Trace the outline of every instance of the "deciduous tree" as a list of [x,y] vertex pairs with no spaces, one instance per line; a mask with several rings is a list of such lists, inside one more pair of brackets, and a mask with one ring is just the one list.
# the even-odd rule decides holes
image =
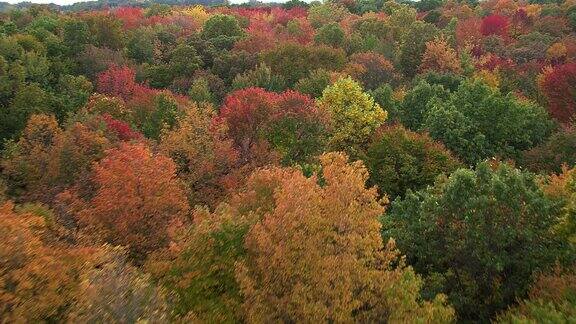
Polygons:
[[327,133],[329,130],[329,117],[326,111],[322,107],[318,107],[312,98],[297,92],[289,90],[279,95],[276,102],[277,108],[272,117],[270,122],[269,127],[266,131],[266,137],[272,148],[280,154],[283,164],[288,165],[311,162],[316,155],[322,152],[326,143]]
[[168,299],[164,290],[155,286],[147,275],[142,274],[136,267],[130,265],[126,257],[126,251],[118,247],[105,246],[94,254],[91,261],[93,266],[83,271],[79,278],[80,282],[75,298],[68,315],[68,320],[72,322],[126,322],[149,321],[155,323],[168,323],[170,318]]
[[570,322],[576,320],[576,303],[573,297],[576,292],[576,280],[575,269],[570,269],[566,270],[556,269],[554,272],[541,274],[536,282],[531,289],[528,298],[524,300],[517,306],[498,316],[497,321],[499,323],[536,322]]
[[386,120],[387,114],[367,93],[363,92],[362,87],[356,82],[349,77],[340,79],[325,89],[322,96],[318,101],[318,104],[329,112],[332,120],[332,131],[329,146],[333,149],[347,150],[357,154],[358,146],[365,144],[373,132]]
[[366,52],[364,53],[357,53],[351,56],[348,65],[351,73],[350,74],[362,84],[365,89],[373,90],[385,83],[396,85],[399,79],[397,74],[391,62],[386,59],[383,55],[372,52]]
[[154,154],[142,143],[128,144],[126,143],[108,151],[106,157],[95,165],[93,178],[94,192],[85,200],[73,190],[67,191],[60,195],[60,201],[71,201],[73,209],[77,210],[76,216],[82,227],[88,232],[99,235],[101,239],[112,244],[128,246],[131,258],[141,262],[146,254],[167,244],[167,231],[169,226],[186,221],[188,208],[185,192],[176,176],[176,166],[170,159],[162,155]]
[[477,81],[462,83],[457,91],[453,93],[447,101],[437,100],[428,103],[429,107],[424,126],[429,132],[432,137],[443,142],[447,147],[465,162],[472,164],[491,157],[511,158],[518,159],[521,151],[529,149],[544,141],[550,132],[552,125],[543,108],[531,102],[517,99],[512,95],[503,96],[498,90],[493,89],[482,83]]
[[509,23],[508,19],[504,16],[500,15],[490,15],[483,18],[480,28],[481,33],[485,36],[495,35],[504,37],[507,36],[508,32]]
[[232,141],[226,138],[226,128],[213,124],[212,119],[214,114],[212,105],[207,104],[194,104],[188,108],[183,116],[179,118],[176,126],[171,130],[165,130],[162,134],[160,144],[160,151],[173,159],[177,167],[176,171],[179,178],[183,180],[188,190],[188,197],[191,205],[199,204],[214,207],[225,197],[232,188],[228,187],[231,183],[236,183],[234,171],[239,158],[238,152],[234,149]]
[[548,197],[558,202],[561,207],[560,221],[554,230],[559,236],[563,238],[573,246],[576,247],[576,166],[570,169],[566,166],[564,166],[562,172],[557,175],[553,174],[544,186],[544,190]]
[[538,270],[546,270],[569,252],[569,246],[551,230],[558,224],[559,216],[557,205],[538,187],[534,175],[516,169],[503,163],[493,166],[485,162],[478,164],[475,170],[459,169],[447,179],[439,179],[433,187],[413,193],[408,193],[405,199],[393,202],[389,212],[383,219],[384,226],[383,235],[385,239],[392,237],[396,239],[399,247],[406,254],[408,263],[424,276],[427,284],[425,296],[430,293],[444,292],[462,320],[487,320],[514,303],[517,299],[525,296],[532,282],[532,274]]
[[424,321],[448,321],[452,319],[452,310],[444,306],[441,297],[430,303],[420,303],[418,294],[421,282],[411,269],[405,266],[392,242],[385,246],[379,234],[380,226],[377,219],[384,210],[377,198],[376,189],[365,189],[367,172],[360,163],[347,164],[347,157],[340,152],[321,156],[323,186],[318,185],[319,177],[307,178],[297,171],[282,179],[273,196],[276,206],[251,228],[246,238],[246,259],[237,265],[236,273],[244,300],[243,307],[247,322],[290,321],[310,320],[315,321],[402,321],[420,319]]
[[567,126],[560,129],[549,137],[546,141],[535,147],[529,150],[524,152],[521,164],[533,172],[552,173],[558,173],[562,171],[562,166],[565,165],[569,166],[576,165],[576,126]]
[[325,46],[311,47],[313,46],[305,46],[293,43],[279,44],[276,48],[263,54],[263,58],[265,62],[272,70],[272,72],[285,78],[288,86],[291,86],[300,79],[307,76],[309,72],[316,69],[335,70],[341,70],[345,62],[345,53],[340,49],[336,49]]
[[201,34],[201,37],[209,41],[218,48],[226,49],[230,49],[236,41],[240,39],[244,34],[236,18],[233,16],[221,14],[217,14],[212,16],[204,23]]
[[226,98],[223,105],[220,110],[219,119],[226,123],[229,136],[238,150],[243,161],[247,162],[252,159],[259,146],[263,145],[264,137],[264,130],[277,108],[276,104],[277,94],[268,92],[261,88],[247,88],[230,93]]
[[49,233],[48,225],[49,219],[44,219],[41,215],[25,211],[19,214],[12,203],[8,202],[0,206],[0,236],[2,240],[0,247],[0,314],[4,320],[12,322],[29,322],[64,321],[68,306],[75,296],[79,283],[79,274],[82,270],[87,259],[90,251],[49,244],[43,240]]
[[458,74],[462,72],[460,60],[455,50],[451,48],[445,38],[437,38],[434,40],[426,43],[426,49],[423,55],[422,62],[420,66],[420,71],[425,73],[431,71],[442,73],[451,73]]
[[408,189],[418,190],[433,184],[436,177],[441,174],[449,174],[462,165],[441,144],[434,141],[426,134],[418,134],[405,129],[401,126],[392,126],[378,130],[372,142],[368,147],[364,161],[370,174],[369,183],[377,186],[380,193],[393,199],[399,196],[403,196]]
[[179,315],[194,314],[202,321],[236,321],[244,318],[241,310],[242,298],[234,271],[235,264],[245,257],[246,251],[244,245],[245,235],[253,224],[259,221],[263,215],[270,212],[275,206],[273,195],[282,180],[291,175],[292,169],[269,168],[259,170],[251,175],[243,186],[225,203],[219,205],[212,213],[205,209],[198,209],[193,213],[194,225],[176,234],[170,248],[155,252],[146,264],[146,269],[164,286],[177,294],[178,298],[174,310]]
[[558,66],[546,72],[543,76],[539,85],[548,101],[548,109],[551,116],[563,123],[568,123],[573,119],[576,113],[576,98],[575,94],[576,88],[576,63],[570,63]]

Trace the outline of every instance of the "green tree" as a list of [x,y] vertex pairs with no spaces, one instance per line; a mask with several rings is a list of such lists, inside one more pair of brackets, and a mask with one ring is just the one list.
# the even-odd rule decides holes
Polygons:
[[294,89],[302,93],[309,95],[314,98],[319,98],[324,90],[331,82],[331,77],[329,72],[322,69],[318,69],[311,72],[309,76],[301,79],[295,84]]
[[200,35],[204,39],[209,41],[218,48],[223,49],[230,49],[236,41],[240,39],[244,34],[244,32],[240,26],[237,19],[233,16],[222,14],[215,14],[208,19],[204,24]]
[[476,170],[460,169],[447,178],[439,179],[433,187],[416,192],[408,192],[404,199],[394,201],[387,215],[382,218],[384,226],[382,234],[385,239],[391,237],[396,239],[399,249],[405,253],[408,261],[426,280],[425,296],[434,295],[438,292],[446,293],[451,304],[456,308],[460,320],[487,321],[499,312],[514,304],[517,299],[525,296],[532,282],[534,271],[546,270],[562,257],[569,254],[569,246],[551,230],[559,222],[559,211],[555,202],[545,196],[544,192],[539,188],[534,175],[516,169],[506,164],[493,166],[484,162],[477,165]]
[[203,63],[201,59],[197,53],[194,47],[184,44],[180,44],[174,48],[169,55],[170,57],[168,64],[170,69],[172,73],[173,78],[180,76],[192,76],[195,71],[201,67]]
[[288,87],[292,86],[300,79],[309,75],[310,71],[317,69],[333,70],[341,70],[345,64],[346,58],[343,50],[324,46],[313,47],[311,46],[305,46],[293,43],[285,43],[278,46],[272,50],[264,53],[263,58],[264,62],[271,68],[274,74],[284,77]]
[[253,69],[257,66],[259,61],[257,55],[249,53],[245,51],[229,51],[218,53],[213,59],[214,63],[212,67],[212,72],[224,80],[228,85],[232,83],[233,79],[238,75]]
[[426,43],[433,40],[438,35],[438,29],[433,25],[421,21],[417,21],[410,26],[405,33],[402,34],[401,43],[399,49],[399,55],[398,59],[400,68],[407,77],[411,77],[415,76],[422,61],[422,58],[426,50]]
[[331,23],[325,25],[318,29],[314,39],[317,44],[322,44],[334,47],[339,47],[343,44],[345,37],[344,32],[338,23]]
[[434,99],[428,102],[428,111],[423,128],[428,130],[432,137],[443,142],[450,150],[456,154],[465,162],[473,164],[487,158],[494,157],[518,159],[522,151],[529,149],[543,141],[549,134],[552,128],[552,123],[542,107],[528,101],[516,99],[513,94],[504,95],[481,82],[463,82],[457,91],[451,94],[449,100]]
[[396,123],[400,121],[400,114],[401,102],[394,97],[394,92],[391,86],[387,84],[383,84],[377,88],[368,92],[381,107],[386,110],[388,114],[387,121],[389,123]]
[[91,42],[91,36],[88,24],[85,21],[72,19],[65,22],[63,28],[63,38],[64,42],[67,46],[71,55],[76,55],[84,50],[85,46]]
[[89,30],[89,34],[92,38],[93,44],[99,47],[105,47],[114,50],[118,50],[124,47],[125,41],[125,33],[123,32],[122,23],[119,19],[116,19],[113,15],[102,13],[84,16],[84,21],[88,24]]
[[319,28],[327,24],[340,21],[349,13],[347,9],[343,6],[339,4],[332,2],[328,2],[321,4],[314,4],[309,8],[308,13],[308,18],[314,28]]
[[80,76],[64,75],[59,78],[57,88],[55,99],[59,108],[54,111],[56,116],[59,121],[63,121],[72,114],[77,112],[82,107],[86,104],[93,91],[93,84],[84,76]]
[[151,63],[154,57],[154,35],[147,30],[143,29],[138,29],[129,34],[126,46],[127,54],[128,57],[135,60],[138,63]]
[[49,112],[53,110],[52,103],[52,96],[36,84],[30,84],[21,87],[17,90],[10,106],[0,109],[0,146],[4,140],[17,137],[26,125],[28,119],[32,114]]
[[265,64],[260,64],[254,69],[246,72],[242,74],[238,74],[234,79],[232,83],[232,89],[235,90],[252,87],[259,87],[269,91],[279,92],[285,89],[285,83],[282,77],[277,75],[272,74],[271,69]]
[[432,98],[439,98],[444,100],[449,97],[449,92],[445,90],[443,86],[439,85],[431,85],[426,81],[422,80],[413,88],[406,93],[401,106],[400,119],[403,125],[412,130],[418,130],[422,129],[422,125],[426,116],[429,107],[428,104]]
[[151,110],[141,110],[136,113],[136,121],[138,125],[140,125],[142,132],[147,138],[157,139],[160,137],[161,131],[165,128],[171,128],[176,124],[177,118],[182,112],[177,102],[170,93],[161,93],[154,96]]
[[404,195],[407,190],[418,190],[433,184],[436,177],[441,174],[449,174],[462,165],[440,144],[433,141],[430,137],[409,131],[400,126],[393,126],[379,130],[377,135],[368,148],[364,160],[370,174],[369,183],[377,186],[381,194],[387,194],[391,199]]
[[201,103],[201,102],[214,103],[214,97],[210,90],[207,78],[198,78],[193,81],[187,94],[188,94],[189,98],[196,102]]

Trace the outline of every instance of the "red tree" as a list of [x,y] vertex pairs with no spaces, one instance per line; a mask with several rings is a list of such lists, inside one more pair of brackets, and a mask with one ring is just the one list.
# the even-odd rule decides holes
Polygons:
[[456,38],[457,44],[459,48],[463,48],[468,45],[477,46],[481,43],[482,35],[480,31],[480,27],[483,23],[479,19],[474,17],[468,19],[458,20],[456,27]]
[[115,66],[111,66],[109,69],[99,74],[97,78],[97,90],[101,93],[107,94],[120,97],[125,100],[129,100],[139,86],[135,80],[135,70],[125,66],[121,67]]
[[504,16],[498,15],[492,15],[485,17],[482,21],[480,28],[481,33],[485,36],[493,35],[506,36],[508,31],[509,23],[508,18]]
[[277,93],[268,92],[261,88],[247,88],[230,93],[227,97],[220,111],[219,119],[225,122],[228,127],[228,133],[235,145],[239,150],[241,156],[245,159],[251,155],[251,152],[261,139],[261,133],[268,123],[276,108]]
[[570,63],[555,67],[554,69],[544,75],[544,76],[540,83],[540,87],[549,102],[548,109],[551,116],[563,123],[568,123],[575,117],[576,109],[576,63]]
[[143,23],[144,17],[144,13],[142,8],[125,6],[127,7],[121,7],[117,9],[113,12],[114,16],[122,22],[125,29],[132,29],[137,27]]
[[295,18],[306,17],[307,13],[306,9],[301,7],[295,7],[288,9],[277,7],[273,7],[271,10],[271,14],[273,17],[273,24],[280,24],[284,26],[291,20]]
[[250,53],[258,53],[272,48],[276,45],[277,37],[272,27],[268,22],[261,19],[252,19],[249,26],[247,30],[248,37],[245,38],[237,42],[234,47],[238,50],[242,50],[246,51]]
[[120,120],[113,118],[110,114],[106,114],[102,116],[102,117],[108,129],[118,136],[119,140],[128,141],[135,139],[141,139],[143,135],[138,132],[133,130],[130,125]]
[[312,98],[299,92],[291,90],[288,90],[277,96],[277,102],[278,110],[275,112],[273,120],[279,117],[292,116],[301,116],[307,119],[321,115],[320,111]]

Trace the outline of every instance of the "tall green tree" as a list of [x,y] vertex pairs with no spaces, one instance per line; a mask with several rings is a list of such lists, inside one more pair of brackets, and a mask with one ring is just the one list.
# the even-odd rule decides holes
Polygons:
[[521,155],[521,151],[529,149],[545,140],[552,130],[552,123],[544,109],[537,104],[524,100],[519,100],[512,94],[505,95],[479,81],[462,83],[456,92],[452,93],[448,100],[434,99],[429,102],[423,128],[429,131],[430,135],[434,138],[441,141],[465,162],[473,164],[487,158],[496,157],[518,159]]
[[204,39],[209,41],[216,47],[222,49],[230,49],[236,41],[240,39],[244,34],[244,33],[237,20],[234,16],[222,14],[217,14],[210,17],[204,24],[200,35]]
[[439,179],[433,187],[416,192],[409,192],[404,199],[394,201],[387,214],[381,218],[385,228],[382,232],[384,239],[395,238],[400,250],[406,253],[407,260],[417,272],[424,276],[426,283],[424,296],[432,296],[439,292],[446,293],[450,302],[456,309],[460,320],[486,321],[516,302],[517,298],[525,298],[536,271],[545,270],[567,256],[574,255],[566,241],[556,235],[552,230],[559,221],[559,206],[546,196],[539,187],[534,175],[516,169],[506,164],[492,165],[485,162],[477,165],[476,170],[460,169],[447,178]]

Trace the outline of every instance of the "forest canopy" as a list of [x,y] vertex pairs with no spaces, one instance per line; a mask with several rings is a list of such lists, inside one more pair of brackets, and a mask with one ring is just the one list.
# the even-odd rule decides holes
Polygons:
[[407,1],[361,0],[289,1],[279,5],[251,1],[237,6],[224,1],[98,1],[68,5],[0,5],[0,322],[65,323],[194,323],[335,322],[448,323],[574,323],[576,314],[576,0],[435,0]]

